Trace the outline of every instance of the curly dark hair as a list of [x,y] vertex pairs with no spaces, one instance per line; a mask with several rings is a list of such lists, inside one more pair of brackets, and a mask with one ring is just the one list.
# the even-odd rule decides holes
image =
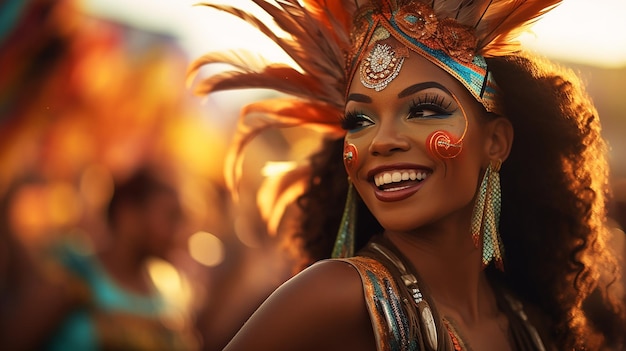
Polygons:
[[[488,59],[488,65],[501,91],[499,103],[514,127],[515,137],[510,156],[501,168],[502,203],[501,234],[506,251],[505,263],[506,271],[499,279],[522,298],[544,311],[551,325],[550,335],[558,349],[590,349],[623,347],[626,325],[622,301],[610,297],[609,289],[618,279],[618,265],[607,246],[609,232],[605,226],[608,179],[607,147],[600,134],[600,120],[579,78],[570,70],[529,54]],[[303,214],[300,231],[296,237],[302,248],[303,266],[330,256],[345,200],[348,184],[342,161],[343,140],[325,140],[321,151],[311,158],[313,171],[307,192],[300,197],[298,202]],[[357,249],[362,246],[375,234],[382,232],[382,228],[361,201],[357,226]]]

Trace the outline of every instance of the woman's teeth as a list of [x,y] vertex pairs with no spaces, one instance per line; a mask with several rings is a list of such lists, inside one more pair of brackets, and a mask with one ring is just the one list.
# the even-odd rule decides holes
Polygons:
[[378,174],[374,176],[374,181],[376,186],[378,187],[389,184],[402,182],[403,181],[421,181],[427,178],[428,174],[427,172],[414,170],[400,170],[396,171],[383,172]]

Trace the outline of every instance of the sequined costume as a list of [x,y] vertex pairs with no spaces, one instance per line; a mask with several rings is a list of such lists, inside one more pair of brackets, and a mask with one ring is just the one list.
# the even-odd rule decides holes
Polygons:
[[[448,350],[461,351],[470,349],[457,332],[452,322],[438,313],[432,300],[416,272],[411,268],[407,261],[390,242],[382,237],[376,237],[362,250],[355,257],[339,259],[352,265],[359,273],[363,286],[363,290],[375,337],[378,351]],[[535,328],[528,319],[521,302],[494,284],[494,289],[499,307],[509,320],[509,333],[514,349],[523,351],[546,350]]]

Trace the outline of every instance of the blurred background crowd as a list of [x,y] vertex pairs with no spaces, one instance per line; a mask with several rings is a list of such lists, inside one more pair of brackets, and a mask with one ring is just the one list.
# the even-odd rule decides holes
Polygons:
[[[224,44],[256,46],[270,58],[287,61],[249,31],[249,27],[206,8],[192,6],[195,1],[4,0],[0,2],[0,350],[72,350],[76,349],[159,350],[220,350],[267,295],[293,273],[279,233],[269,236],[262,211],[257,206],[257,194],[275,173],[289,168],[319,142],[314,132],[297,129],[264,133],[246,152],[240,199],[234,203],[225,185],[224,162],[239,110],[245,103],[274,92],[222,93],[207,97],[194,96],[186,75],[188,64],[204,52],[225,49]],[[528,45],[579,71],[588,83],[589,93],[596,103],[610,147],[611,189],[610,218],[618,250],[624,250],[622,228],[626,227],[626,100],[623,96],[626,79],[626,26],[610,13],[626,10],[620,0],[569,0],[572,6],[557,10],[536,28],[537,38],[530,35]],[[589,20],[588,6],[600,7],[606,16]],[[569,40],[579,52],[563,50]],[[546,45],[536,40],[548,36]]]

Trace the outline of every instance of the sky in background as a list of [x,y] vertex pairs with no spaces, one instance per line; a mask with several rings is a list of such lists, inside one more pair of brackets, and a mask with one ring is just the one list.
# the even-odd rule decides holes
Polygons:
[[[280,54],[272,51],[272,44],[241,21],[211,9],[200,6],[194,6],[199,0],[83,0],[87,11],[96,15],[115,19],[134,26],[171,34],[177,38],[190,57],[194,58],[207,51],[244,46],[253,49],[257,48],[271,59],[282,61],[288,60]],[[553,58],[578,63],[589,64],[606,67],[626,67],[626,22],[622,19],[626,11],[626,0],[567,0],[535,25],[532,33],[524,36],[524,43],[528,47]],[[224,3],[256,9],[251,0],[231,0],[229,1],[213,1]]]

